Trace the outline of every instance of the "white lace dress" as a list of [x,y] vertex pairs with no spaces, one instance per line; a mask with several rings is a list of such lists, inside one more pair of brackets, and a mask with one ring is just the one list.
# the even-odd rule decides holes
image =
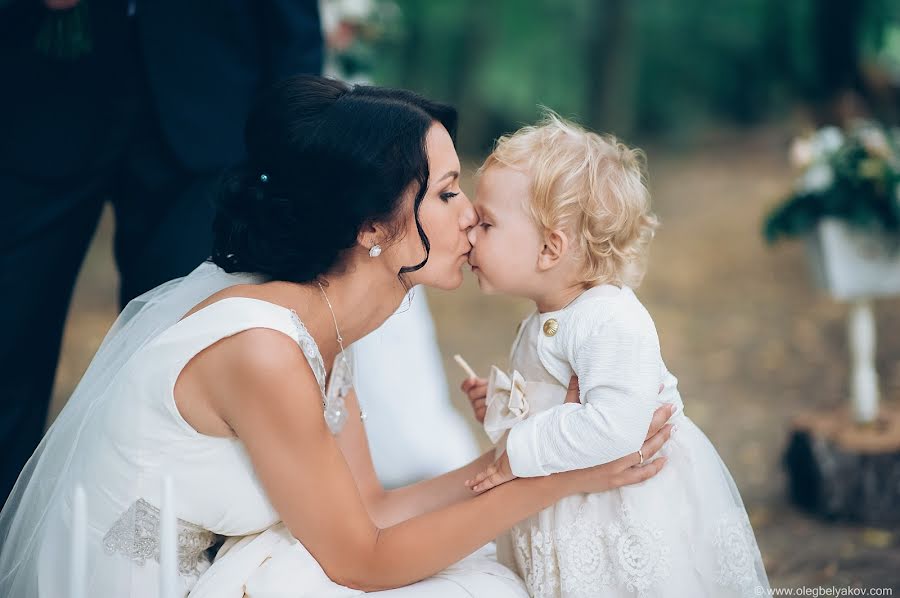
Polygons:
[[[324,392],[325,368],[316,344],[294,312],[269,302],[236,296],[217,301],[169,327],[134,354],[118,376],[109,392],[126,394],[128,400],[110,402],[91,417],[102,419],[105,434],[89,443],[91,468],[83,482],[87,493],[88,595],[103,598],[157,598],[159,594],[159,510],[162,475],[173,477],[178,528],[178,577],[180,596],[224,598],[327,597],[354,596],[363,593],[331,582],[313,557],[286,531],[255,473],[241,440],[206,436],[195,431],[179,414],[172,395],[177,376],[192,357],[221,339],[251,328],[269,328],[283,332],[298,341]],[[430,598],[485,597],[520,598],[526,595],[520,578],[497,562],[490,544],[440,574],[405,588],[376,593],[388,597],[421,596]],[[52,538],[44,538],[38,565],[40,596],[68,596],[66,564],[69,558],[68,536],[72,517],[71,504],[53,514]],[[348,386],[347,371],[334,369],[328,393],[346,393]],[[224,535],[228,539],[211,564],[206,550]]]
[[[679,428],[659,454],[668,456],[668,464],[657,476],[643,483],[599,494],[574,495],[525,520],[498,539],[498,559],[523,576],[530,594],[536,598],[615,597],[674,598],[759,596],[769,586],[755,538],[738,491],[727,469],[706,436],[684,413],[675,378],[663,366],[652,321],[629,288],[608,287],[587,292],[562,311],[532,315],[524,321],[511,352],[511,374],[492,369],[485,429],[497,442],[497,455],[508,448],[513,472],[522,477],[593,466],[637,451],[643,440],[653,411],[662,402],[672,402],[679,408],[672,420]],[[546,368],[558,369],[569,354],[572,373],[579,375],[582,404],[563,404],[567,389]],[[657,397],[659,385],[664,384],[664,391]]]

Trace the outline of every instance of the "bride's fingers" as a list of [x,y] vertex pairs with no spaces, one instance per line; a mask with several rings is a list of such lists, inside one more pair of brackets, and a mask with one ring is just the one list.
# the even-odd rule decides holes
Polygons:
[[639,467],[631,467],[615,475],[613,479],[614,487],[634,484],[642,482],[656,475],[663,467],[667,461],[666,457],[662,457]]
[[[645,462],[654,456],[671,436],[674,426],[671,424],[667,424],[655,434],[646,440],[641,447],[641,451]],[[637,458],[638,460],[635,464],[639,463],[640,457],[638,454]]]
[[661,429],[673,414],[675,409],[674,405],[668,404],[657,408],[652,417],[649,429],[645,440],[650,438]]
[[[663,445],[670,438],[673,425],[669,424],[664,426],[649,438],[645,440],[641,447],[641,452],[643,456],[645,464]],[[640,461],[640,456],[637,451],[609,463],[611,470],[620,472],[639,465]]]

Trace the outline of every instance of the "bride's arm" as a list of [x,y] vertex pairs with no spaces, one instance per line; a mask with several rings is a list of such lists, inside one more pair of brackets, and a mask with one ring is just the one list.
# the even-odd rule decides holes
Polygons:
[[354,391],[350,391],[345,398],[348,415],[347,422],[336,440],[357,483],[360,493],[373,520],[378,527],[385,528],[405,520],[455,503],[475,495],[464,483],[493,463],[493,451],[489,451],[466,465],[437,477],[392,490],[384,490],[376,476],[364,426],[360,419],[358,401]]
[[[494,538],[499,533],[567,495],[578,492],[598,492],[647,479],[662,468],[663,458],[639,468],[629,467],[639,459],[636,455],[596,468],[510,482],[478,496],[384,528],[373,523],[347,461],[325,424],[318,384],[295,342],[280,333],[260,329],[244,332],[223,341],[220,346],[240,344],[233,360],[224,359],[216,384],[216,407],[246,447],[257,475],[274,507],[292,534],[305,546],[330,578],[338,583],[367,591],[404,586],[437,573]],[[652,455],[668,436],[668,431],[654,436],[645,447],[645,455]]]

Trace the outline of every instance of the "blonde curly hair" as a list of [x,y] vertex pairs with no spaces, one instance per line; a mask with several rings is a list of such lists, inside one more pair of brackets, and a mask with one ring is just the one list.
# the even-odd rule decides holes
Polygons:
[[642,150],[629,148],[611,135],[598,135],[547,110],[540,122],[499,138],[492,151],[478,171],[479,175],[493,166],[506,166],[523,172],[531,178],[530,212],[536,224],[545,231],[560,229],[573,235],[573,246],[584,263],[580,281],[586,285],[612,284],[634,287],[639,285],[645,273],[647,249],[660,222],[650,210],[650,197],[645,182],[645,158]]

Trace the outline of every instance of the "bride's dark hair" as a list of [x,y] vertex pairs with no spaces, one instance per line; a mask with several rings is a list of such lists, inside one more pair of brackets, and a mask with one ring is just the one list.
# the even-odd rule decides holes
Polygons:
[[322,77],[303,75],[285,79],[264,92],[253,106],[245,128],[247,162],[226,175],[216,207],[212,260],[226,271],[260,273],[278,280],[307,283],[337,267],[344,251],[356,245],[358,232],[368,223],[386,223],[396,238],[406,221],[401,209],[403,194],[414,183],[413,215],[426,255],[422,262],[402,268],[398,276],[424,267],[431,247],[419,220],[419,208],[426,192],[429,170],[424,138],[435,121],[441,123],[455,140],[457,115],[452,107],[426,99],[410,91],[369,86],[354,86]]

